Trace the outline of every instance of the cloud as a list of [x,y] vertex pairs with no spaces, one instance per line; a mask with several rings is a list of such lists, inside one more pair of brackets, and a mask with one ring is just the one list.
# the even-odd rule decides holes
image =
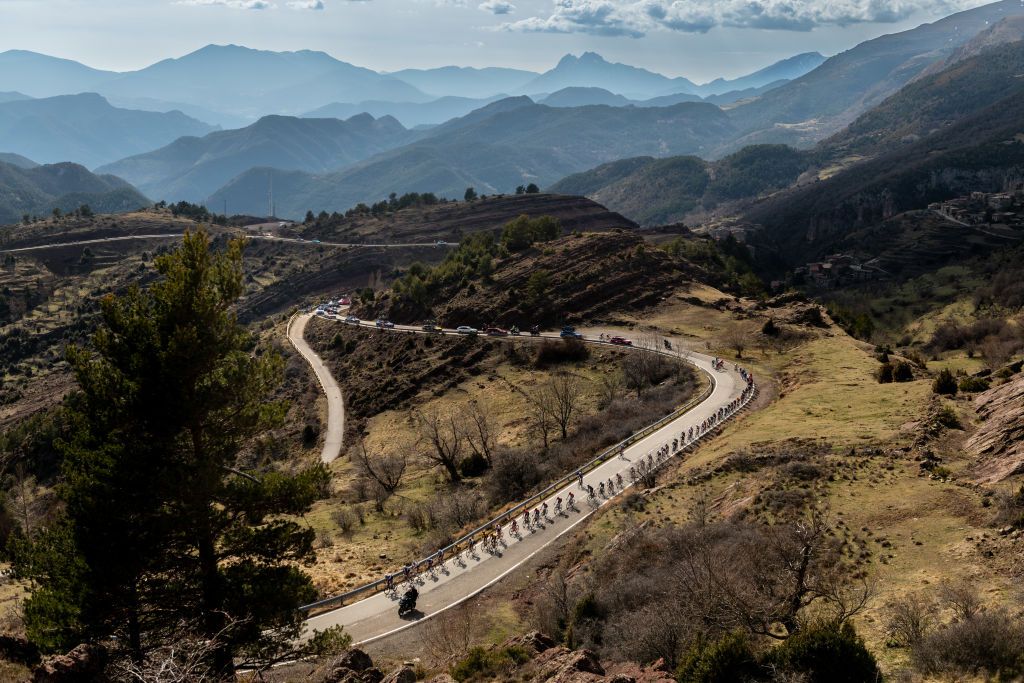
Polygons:
[[513,13],[517,7],[510,2],[503,0],[487,0],[478,6],[479,10],[490,12],[495,15],[505,15]]
[[325,6],[322,0],[292,0],[286,3],[289,8],[299,10],[324,10]]
[[276,7],[273,3],[266,0],[179,0],[178,4],[197,6],[221,6],[235,9],[258,10],[270,9]]
[[[796,0],[555,0],[553,12],[547,17],[537,16],[503,24],[500,29],[520,32],[587,33],[594,35],[640,37],[649,32],[661,30],[694,33],[704,33],[715,27],[751,28],[800,31],[808,31],[818,26],[833,25],[843,26],[865,22],[892,23],[902,20],[919,10],[929,10],[935,13],[947,13],[978,5],[975,0]],[[498,3],[502,0],[490,0],[484,4]]]

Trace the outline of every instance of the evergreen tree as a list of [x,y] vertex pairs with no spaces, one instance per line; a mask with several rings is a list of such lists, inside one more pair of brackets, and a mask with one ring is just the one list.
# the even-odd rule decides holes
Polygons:
[[[38,584],[25,607],[27,627],[34,640],[48,649],[118,635],[136,660],[186,623],[211,643],[211,667],[230,676],[237,657],[265,663],[289,649],[303,626],[297,607],[316,598],[310,579],[297,565],[313,561],[313,531],[293,520],[326,493],[329,475],[321,465],[292,475],[238,471],[235,464],[243,445],[283,420],[285,405],[269,398],[283,371],[281,357],[255,347],[254,339],[237,321],[234,304],[243,291],[242,240],[230,241],[224,251],[213,253],[207,233],[187,234],[180,248],[155,260],[161,279],[147,290],[137,289],[102,300],[102,322],[90,349],[71,348],[68,357],[81,390],[67,403],[73,434],[63,445],[66,515],[39,539],[17,552],[19,570]],[[339,635],[336,631],[311,643],[318,649]]]

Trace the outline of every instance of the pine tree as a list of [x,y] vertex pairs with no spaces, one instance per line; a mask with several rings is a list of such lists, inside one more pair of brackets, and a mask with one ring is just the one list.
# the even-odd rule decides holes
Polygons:
[[[74,435],[63,445],[65,518],[20,554],[19,569],[38,584],[25,608],[28,632],[44,647],[64,647],[80,640],[120,636],[133,658],[141,659],[184,623],[214,644],[210,656],[214,670],[229,676],[237,658],[266,663],[288,649],[303,627],[297,607],[316,598],[310,578],[298,565],[313,562],[313,530],[293,520],[326,493],[330,475],[319,465],[294,475],[240,471],[235,464],[245,444],[282,422],[286,406],[269,398],[281,376],[282,358],[256,347],[254,338],[237,321],[234,306],[243,289],[242,240],[231,241],[223,251],[213,252],[207,233],[187,234],[180,248],[155,260],[161,279],[146,290],[137,289],[102,301],[102,322],[89,350],[74,348],[67,354],[81,391],[67,404]],[[311,647],[321,647],[331,638],[320,638]]]

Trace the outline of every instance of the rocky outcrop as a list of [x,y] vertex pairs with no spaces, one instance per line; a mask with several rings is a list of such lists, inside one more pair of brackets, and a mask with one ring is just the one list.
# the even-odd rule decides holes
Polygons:
[[978,459],[972,469],[973,476],[978,482],[990,484],[996,483],[1016,474],[1024,473],[1024,373],[1019,373],[1006,383],[979,394],[975,400],[975,409],[982,423],[965,444],[967,450]]
[[416,675],[414,670],[410,667],[406,665],[396,670],[389,674],[383,679],[382,683],[416,683]]
[[46,657],[34,672],[33,679],[34,683],[93,683],[105,680],[104,674],[107,658],[107,652],[105,648],[99,645],[87,644],[80,644],[64,655],[54,655]]

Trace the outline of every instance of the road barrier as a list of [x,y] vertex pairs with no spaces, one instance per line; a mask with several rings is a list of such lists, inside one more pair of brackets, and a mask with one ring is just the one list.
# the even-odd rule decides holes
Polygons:
[[[717,384],[713,375],[702,368],[698,368],[709,378],[709,384],[699,396],[692,398],[681,407],[621,441],[607,448],[587,463],[549,485],[526,500],[505,511],[457,539],[441,550],[444,557],[452,557],[452,551],[461,548],[477,537],[491,532],[497,523],[504,523],[516,517],[519,513],[551,495],[577,478],[579,472],[587,473],[616,456],[623,449],[636,443],[681,417],[711,396]],[[300,607],[299,611],[309,613],[315,610],[332,609],[343,606],[355,598],[380,591],[386,587],[385,579],[379,579],[341,594],[329,597]],[[730,419],[741,412],[757,394],[756,384],[752,384],[750,392],[737,408],[691,441],[683,445],[669,456],[684,452],[715,432]],[[637,350],[671,357],[694,365],[687,356],[658,348],[628,347]],[[605,341],[593,340],[583,340],[589,343],[624,348]],[[429,558],[424,558],[411,565],[418,569]],[[397,329],[393,332],[419,333],[415,330]]]

